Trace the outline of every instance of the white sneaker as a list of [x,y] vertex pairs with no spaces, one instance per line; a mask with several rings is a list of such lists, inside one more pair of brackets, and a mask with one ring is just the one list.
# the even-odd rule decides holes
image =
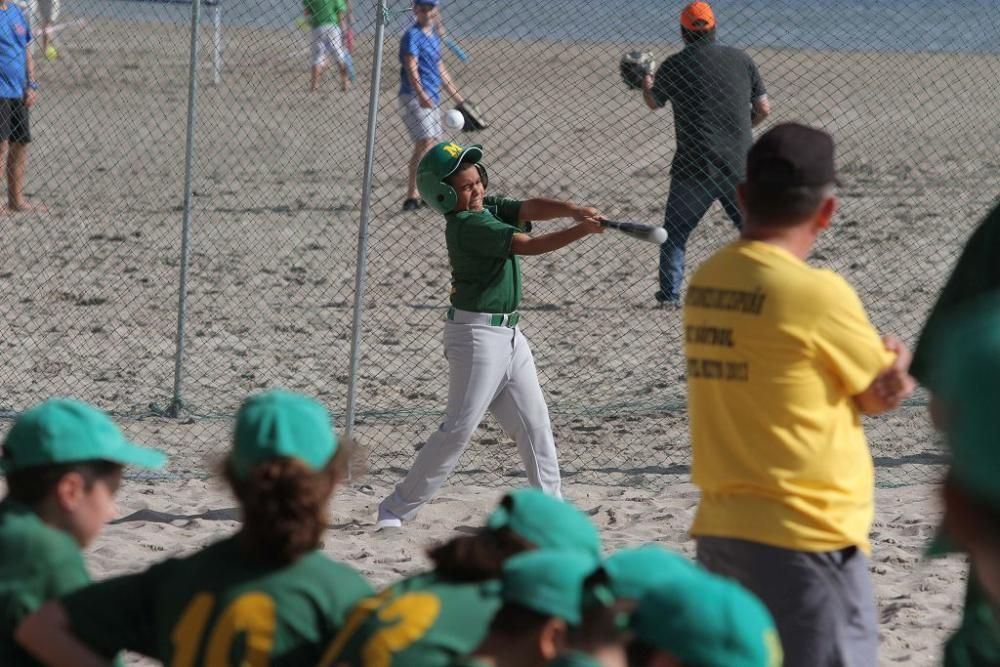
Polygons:
[[402,525],[402,520],[380,504],[378,514],[377,521],[375,525],[375,529],[378,530],[385,528],[400,528]]

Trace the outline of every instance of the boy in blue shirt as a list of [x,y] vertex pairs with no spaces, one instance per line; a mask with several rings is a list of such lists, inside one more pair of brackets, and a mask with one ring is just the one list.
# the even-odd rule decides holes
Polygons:
[[421,207],[416,182],[417,166],[424,154],[439,141],[442,135],[441,116],[439,108],[441,88],[458,104],[464,102],[441,59],[441,40],[434,27],[438,17],[438,0],[415,0],[413,7],[416,22],[403,34],[400,44],[401,82],[399,94],[399,108],[409,134],[415,145],[408,168],[407,194],[403,206],[403,211],[412,211]]
[[24,197],[23,191],[27,152],[27,144],[31,141],[28,110],[34,103],[38,86],[34,78],[34,65],[28,46],[32,39],[31,29],[20,8],[7,0],[0,0],[0,164],[6,157],[8,208],[12,211],[26,211],[32,208]]

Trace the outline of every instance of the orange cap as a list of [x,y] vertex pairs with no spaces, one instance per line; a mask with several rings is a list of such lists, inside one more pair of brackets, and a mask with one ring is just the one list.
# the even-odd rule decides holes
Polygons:
[[680,21],[683,28],[694,31],[707,31],[715,28],[716,22],[714,14],[710,5],[706,2],[699,1],[688,4],[682,12]]

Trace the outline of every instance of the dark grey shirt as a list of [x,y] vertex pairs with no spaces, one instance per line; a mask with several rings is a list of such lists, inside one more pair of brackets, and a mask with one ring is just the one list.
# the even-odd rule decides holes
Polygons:
[[656,72],[652,96],[660,107],[669,101],[673,105],[677,145],[671,172],[674,179],[743,179],[747,153],[752,144],[751,103],[766,95],[765,86],[751,57],[740,50],[711,42],[692,44],[665,60]]

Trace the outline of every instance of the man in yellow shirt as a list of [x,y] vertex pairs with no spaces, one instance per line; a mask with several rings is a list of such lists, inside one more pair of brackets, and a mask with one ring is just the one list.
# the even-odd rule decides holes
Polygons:
[[684,314],[694,481],[703,493],[691,531],[696,540],[698,560],[711,571],[737,579],[763,600],[776,620],[788,667],[869,666],[877,664],[877,620],[868,565],[868,535],[873,515],[873,465],[860,421],[861,414],[877,414],[894,408],[912,391],[913,383],[907,372],[910,355],[903,343],[893,337],[881,338],[870,323],[859,298],[845,280],[829,270],[812,268],[805,261],[818,235],[829,227],[836,208],[833,140],[827,133],[798,124],[780,124],[759,138],[748,154],[747,179],[737,190],[746,220],[740,240],[720,250],[697,269],[685,299]]

